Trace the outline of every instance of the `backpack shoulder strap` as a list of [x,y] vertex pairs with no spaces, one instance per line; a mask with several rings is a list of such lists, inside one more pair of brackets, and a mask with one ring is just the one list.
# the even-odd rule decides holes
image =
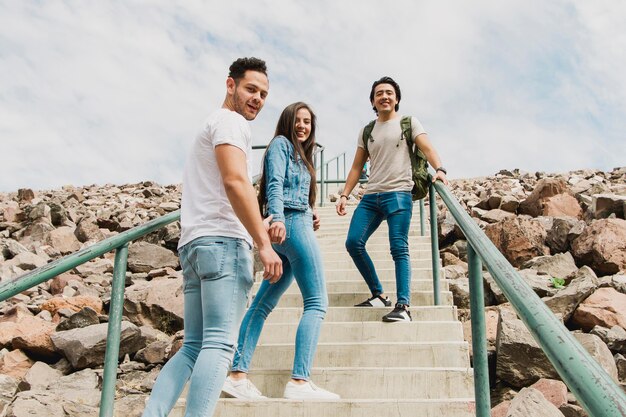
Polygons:
[[365,150],[369,155],[368,144],[369,140],[371,137],[371,133],[373,130],[376,120],[372,120],[365,126],[363,130],[363,134],[362,138]]

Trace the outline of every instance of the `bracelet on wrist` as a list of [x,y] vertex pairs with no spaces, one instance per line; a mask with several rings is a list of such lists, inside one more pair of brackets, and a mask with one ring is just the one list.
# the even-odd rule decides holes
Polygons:
[[442,167],[438,167],[435,171],[437,172],[438,171],[443,172],[444,175],[447,175],[447,171],[446,169]]
[[344,194],[342,194],[341,193],[340,198],[346,198],[346,200],[348,200],[348,196]]

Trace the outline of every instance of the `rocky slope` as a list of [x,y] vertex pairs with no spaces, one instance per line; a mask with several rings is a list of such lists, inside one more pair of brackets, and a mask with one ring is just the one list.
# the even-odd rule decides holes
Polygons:
[[[560,174],[526,173],[505,170],[491,177],[454,181],[449,187],[506,257],[587,348],[617,381],[626,381],[626,261],[626,167],[607,172],[588,170]],[[35,415],[58,416],[97,416],[114,254],[106,254],[0,304],[0,417]],[[179,208],[180,186],[161,186],[150,181],[138,184],[73,187],[37,192],[25,189],[0,195],[0,278],[3,282],[115,234]],[[161,366],[179,348],[182,341],[182,279],[175,251],[180,227],[175,223],[130,246],[117,394],[116,415],[137,416]],[[492,396],[501,416],[525,401],[533,401],[536,389],[547,387],[560,395],[548,396],[564,416],[583,415],[554,372],[487,272],[484,275],[493,384]],[[444,269],[469,332],[466,242],[443,205],[439,205],[438,225]],[[516,392],[531,385],[512,401]]]

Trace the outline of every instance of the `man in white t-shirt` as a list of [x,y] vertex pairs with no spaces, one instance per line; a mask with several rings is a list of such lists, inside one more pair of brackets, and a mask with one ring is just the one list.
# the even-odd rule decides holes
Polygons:
[[250,174],[251,135],[248,121],[254,120],[264,104],[269,87],[265,62],[256,58],[240,58],[231,65],[226,84],[226,95],[222,108],[210,114],[193,145],[184,171],[181,207],[181,236],[178,247],[183,273],[184,311],[184,344],[163,368],[154,386],[143,416],[167,416],[174,405],[188,380],[190,381],[186,404],[186,416],[208,416],[212,415],[234,353],[237,333],[253,281],[252,258],[251,252],[253,241],[257,245],[264,268],[264,278],[275,283],[282,274],[282,262],[273,249],[260,213]]
[[[388,222],[390,247],[395,266],[397,301],[394,309],[383,317],[385,322],[412,321],[409,313],[411,272],[408,242],[408,233],[411,220],[413,203],[411,191],[413,184],[410,158],[408,149],[403,139],[401,123],[402,116],[398,113],[401,94],[399,85],[390,77],[383,77],[373,83],[370,94],[370,100],[377,117],[366,148],[363,141],[363,128],[359,134],[356,153],[341,196],[336,205],[337,214],[346,215],[346,205],[347,199],[357,182],[366,160],[370,157],[370,175],[366,190],[352,217],[346,243],[346,248],[371,291],[372,297],[355,306],[362,307],[389,307],[392,303],[385,294],[373,263],[365,247],[366,242],[384,219]],[[440,158],[419,121],[412,116],[411,120],[412,138],[436,172],[433,181],[440,180],[447,184],[446,171],[441,165]]]

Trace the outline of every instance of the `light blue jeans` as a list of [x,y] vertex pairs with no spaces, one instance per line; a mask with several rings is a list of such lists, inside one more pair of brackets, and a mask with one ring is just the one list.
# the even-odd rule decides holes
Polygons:
[[251,246],[242,239],[219,237],[200,237],[183,246],[179,251],[179,255],[183,271],[184,311],[184,342],[180,350],[168,361],[159,374],[144,412],[143,417],[166,417],[175,404],[187,381],[190,380],[185,416],[194,417],[208,417],[212,415],[232,360],[238,327],[243,314],[253,280]]
[[263,281],[253,301],[244,318],[240,328],[237,350],[234,358],[232,370],[248,373],[254,352],[266,319],[295,278],[303,297],[304,310],[296,333],[295,354],[292,372],[292,379],[309,380],[311,367],[317,346],[321,326],[328,304],[322,261],[318,243],[313,231],[311,211],[285,210],[286,239],[281,245],[272,245],[283,261],[283,276],[278,282],[271,284],[267,281]]
[[352,217],[346,241],[346,248],[374,297],[384,292],[383,288],[376,272],[375,267],[367,251],[365,246],[369,238],[380,225],[383,220],[387,220],[391,255],[394,261],[396,282],[397,302],[401,304],[410,305],[410,291],[411,271],[408,241],[408,233],[412,216],[412,209],[413,205],[411,193],[407,192],[390,192],[365,194],[355,210]]

